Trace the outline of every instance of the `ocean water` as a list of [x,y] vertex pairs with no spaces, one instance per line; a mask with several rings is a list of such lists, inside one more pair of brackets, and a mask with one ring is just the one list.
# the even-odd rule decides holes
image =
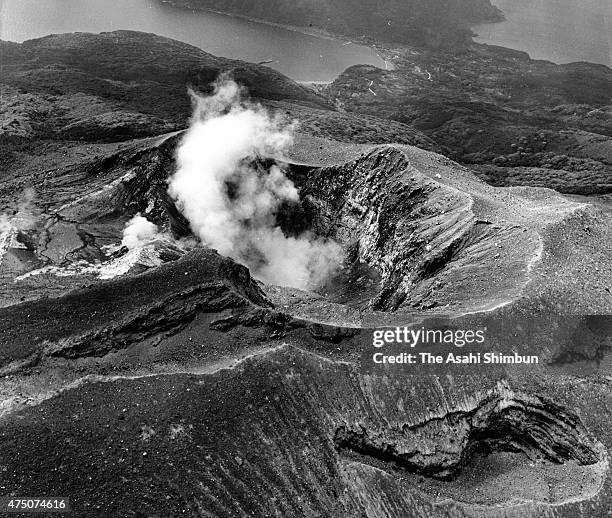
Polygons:
[[136,30],[155,33],[189,43],[215,55],[255,62],[263,62],[298,81],[331,81],[348,67],[357,64],[369,64],[385,68],[385,63],[371,47],[349,43],[343,40],[305,34],[266,24],[258,23],[239,18],[208,12],[176,8],[157,0],[0,0],[0,39],[20,42],[54,33],[77,32],[101,32],[122,29]]
[[532,58],[549,60],[558,63],[585,61],[612,66],[612,0],[493,0],[491,1],[505,13],[506,21],[494,24],[478,25],[472,28],[479,36],[475,41],[508,47],[528,52]]

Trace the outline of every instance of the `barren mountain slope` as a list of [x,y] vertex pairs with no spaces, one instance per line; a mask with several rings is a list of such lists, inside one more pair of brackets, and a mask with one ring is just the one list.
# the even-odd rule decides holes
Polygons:
[[[263,67],[223,61],[189,47],[150,35],[120,32],[101,35],[56,36],[10,47],[11,61],[1,79],[15,101],[4,111],[0,195],[0,483],[6,495],[60,495],[72,498],[73,517],[133,516],[492,517],[601,517],[612,505],[609,471],[612,403],[609,318],[592,316],[612,311],[612,210],[602,200],[569,197],[542,187],[495,187],[483,182],[469,169],[436,152],[436,143],[402,123],[335,111],[324,98]],[[189,115],[188,82],[205,91],[209,76],[230,66],[255,99],[305,124],[284,156],[252,156],[256,167],[279,166],[296,187],[300,198],[273,214],[285,234],[334,238],[346,253],[342,267],[324,284],[310,291],[263,284],[244,266],[195,241],[191,226],[167,190]],[[390,326],[439,326],[441,322],[463,329],[486,329],[492,350],[538,354],[542,363],[531,368],[504,366],[494,370],[406,374],[362,369],[362,352],[371,353],[372,330]],[[126,223],[139,213],[157,226],[155,238],[132,248],[124,243]],[[103,44],[104,55],[82,53]],[[162,53],[149,55],[147,44]]]

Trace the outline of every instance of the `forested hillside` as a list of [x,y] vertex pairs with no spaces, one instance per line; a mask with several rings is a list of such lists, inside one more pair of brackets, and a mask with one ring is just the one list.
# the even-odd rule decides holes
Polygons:
[[446,45],[467,40],[470,34],[468,26],[473,23],[483,21],[493,21],[501,19],[501,12],[487,0],[173,0],[167,3],[193,8],[211,9],[244,15],[276,22],[302,26],[310,26],[354,36],[364,36],[373,37],[379,40],[408,42],[417,44]]

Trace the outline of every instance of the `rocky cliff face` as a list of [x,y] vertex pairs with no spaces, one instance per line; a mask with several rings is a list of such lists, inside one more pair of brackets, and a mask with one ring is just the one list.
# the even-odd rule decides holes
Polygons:
[[[572,202],[550,191],[502,191],[478,181],[471,172],[434,153],[399,145],[357,147],[340,159],[327,158],[324,166],[304,161],[303,149],[313,149],[325,156],[341,155],[342,144],[298,134],[295,146],[297,161],[288,156],[285,168],[300,192],[300,203],[281,208],[277,218],[288,236],[305,232],[339,241],[348,257],[340,276],[324,289],[343,300],[343,292],[358,305],[377,310],[481,310],[515,301],[533,279],[533,265],[540,260],[548,236],[556,226],[575,234],[573,219],[600,220],[583,242],[604,243],[610,215],[589,205]],[[38,189],[38,203],[44,208],[29,231],[15,235],[7,245],[0,271],[7,284],[2,288],[5,306],[17,300],[52,295],[91,280],[143,270],[178,258],[194,246],[170,239],[192,238],[190,226],[167,194],[167,179],[176,170],[175,149],[182,135],[172,134],[165,137],[132,142],[125,149],[44,175],[45,181]],[[118,249],[126,222],[137,213],[143,214],[167,236],[135,257],[132,252]],[[585,303],[601,310],[609,306],[593,293],[584,297]],[[598,278],[609,269],[597,258]],[[544,278],[542,289],[552,284]],[[359,277],[364,284],[351,284]],[[66,279],[57,284],[58,275]]]
[[[606,448],[611,443],[609,430],[598,432],[606,446],[590,434],[584,421],[593,427],[592,413],[582,419],[569,407],[585,402],[586,394],[579,386],[563,383],[565,405],[552,400],[532,385],[527,393],[504,384],[471,377],[469,387],[459,388],[444,378],[372,378],[358,374],[351,366],[286,346],[254,356],[232,367],[209,373],[195,372],[143,377],[110,376],[88,381],[3,421],[0,436],[3,463],[7,468],[2,481],[8,491],[21,490],[44,493],[54,489],[73,497],[76,517],[156,512],[161,515],[270,516],[373,517],[530,516],[561,512],[563,516],[600,516],[609,505]],[[589,404],[594,411],[606,405],[598,396]],[[48,474],[35,477],[34,467]],[[136,505],[131,495],[142,497]]]
[[[5,324],[0,332],[0,342],[4,345],[0,359],[4,373],[25,363],[38,363],[42,357],[53,356],[76,358],[82,356],[102,356],[117,349],[126,348],[152,337],[175,334],[187,325],[201,310],[219,313],[230,308],[242,308],[250,304],[270,308],[270,302],[251,278],[246,268],[209,250],[197,250],[146,275],[89,286],[60,297],[50,304],[45,299],[3,309],[2,317]],[[52,326],[52,320],[64,322],[58,326]],[[108,301],[101,305],[99,301]]]
[[[475,200],[472,195],[439,182],[423,173],[409,158],[414,152],[392,147],[374,149],[354,162],[313,171],[294,177],[308,206],[304,212],[314,214],[312,225],[320,234],[333,237],[344,244],[354,259],[375,268],[382,278],[379,291],[369,304],[376,309],[395,310],[402,306],[428,309],[461,300],[476,305],[484,302],[481,282],[486,282],[498,298],[527,281],[524,275],[527,265],[538,249],[538,237],[526,227],[508,222],[496,225],[481,215],[480,219],[473,209]],[[493,281],[487,273],[497,267],[502,253],[506,265],[504,277]],[[435,170],[445,174],[444,165],[439,163]],[[464,268],[470,269],[469,278],[465,278]]]

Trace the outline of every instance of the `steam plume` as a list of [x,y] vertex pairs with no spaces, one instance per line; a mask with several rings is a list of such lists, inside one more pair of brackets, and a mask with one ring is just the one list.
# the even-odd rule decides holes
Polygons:
[[139,214],[137,214],[128,222],[124,230],[122,242],[121,244],[131,250],[139,248],[155,239],[159,236],[159,232],[157,226]]
[[277,164],[267,168],[254,163],[258,157],[279,158],[292,142],[292,127],[283,126],[280,120],[272,117],[261,107],[242,101],[239,85],[226,77],[222,77],[216,82],[213,96],[202,97],[192,93],[195,109],[192,123],[178,150],[178,170],[170,180],[169,192],[189,221],[192,229],[202,242],[247,265],[255,277],[267,282],[300,288],[312,287],[318,284],[336,268],[341,258],[341,249],[336,243],[317,240],[308,235],[293,237],[286,236],[277,224],[275,214],[282,203],[294,203],[298,201],[298,190]]
[[[110,260],[93,264],[83,259],[64,266],[50,265],[30,271],[15,278],[16,282],[34,276],[46,274],[62,277],[81,275],[94,275],[101,279],[109,279],[126,274],[136,267],[150,268],[160,265],[164,262],[161,258],[155,243],[157,241],[158,245],[165,242],[168,247],[170,237],[160,233],[158,227],[138,213],[132,219],[128,221],[124,229],[121,245],[111,245],[103,247],[106,253],[114,253],[119,251],[123,245],[129,250],[120,256],[113,256]],[[172,248],[179,254],[182,250],[178,243],[172,242]]]

